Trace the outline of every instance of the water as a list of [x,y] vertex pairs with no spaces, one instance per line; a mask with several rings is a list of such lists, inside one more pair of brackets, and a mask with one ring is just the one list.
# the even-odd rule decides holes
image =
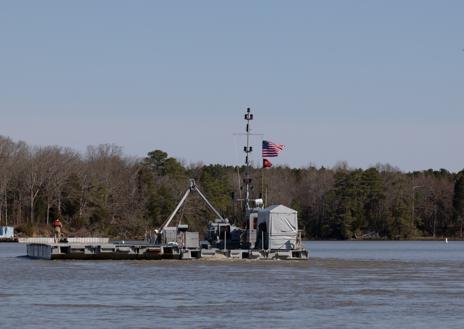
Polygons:
[[251,261],[220,262],[214,261],[57,261],[33,260],[18,256],[25,254],[25,246],[17,244],[0,244],[0,328],[207,328],[392,328],[464,328],[464,242],[451,241],[448,245],[441,242],[310,242],[311,258],[309,262]]

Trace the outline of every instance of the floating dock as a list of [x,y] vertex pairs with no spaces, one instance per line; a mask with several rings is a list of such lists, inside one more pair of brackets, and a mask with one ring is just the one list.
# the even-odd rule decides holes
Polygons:
[[14,243],[18,242],[18,239],[16,238],[0,238],[0,243]]

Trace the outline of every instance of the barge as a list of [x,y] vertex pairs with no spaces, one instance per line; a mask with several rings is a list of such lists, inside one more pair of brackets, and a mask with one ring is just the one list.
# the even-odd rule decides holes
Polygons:
[[[251,135],[250,122],[254,119],[249,107],[244,117],[247,122],[245,134],[247,141],[244,151],[246,155],[243,182],[244,198],[239,200],[243,205],[244,220],[232,223],[219,212],[199,189],[194,179],[190,179],[189,186],[174,210],[160,228],[153,230],[147,240],[142,242],[114,242],[93,240],[85,240],[85,238],[63,239],[59,241],[47,240],[23,241],[27,243],[27,255],[32,258],[49,259],[121,259],[128,260],[151,259],[155,260],[168,259],[184,260],[189,259],[248,259],[289,260],[307,260],[310,252],[304,247],[301,237],[302,232],[298,228],[298,216],[296,211],[283,205],[272,205],[265,208],[262,198],[251,199],[251,191],[253,190],[249,158],[252,148],[249,144]],[[204,240],[199,240],[200,232],[190,232],[188,225],[180,223],[173,225],[174,219],[191,193],[197,193],[217,218],[209,222],[206,236]]]

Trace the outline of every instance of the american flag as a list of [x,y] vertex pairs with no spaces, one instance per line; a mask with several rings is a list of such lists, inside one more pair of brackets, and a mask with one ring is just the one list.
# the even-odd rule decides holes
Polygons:
[[276,144],[272,142],[264,140],[263,139],[262,146],[262,157],[277,157],[282,150],[284,149],[284,145],[280,144]]

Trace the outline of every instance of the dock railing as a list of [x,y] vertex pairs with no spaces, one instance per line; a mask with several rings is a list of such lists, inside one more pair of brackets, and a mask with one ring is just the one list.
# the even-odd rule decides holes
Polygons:
[[[83,244],[104,244],[109,242],[109,238],[97,237],[74,237],[70,238],[67,238],[68,243]],[[21,243],[36,243],[51,244],[55,242],[53,237],[30,237],[28,238],[18,238],[18,242]]]

